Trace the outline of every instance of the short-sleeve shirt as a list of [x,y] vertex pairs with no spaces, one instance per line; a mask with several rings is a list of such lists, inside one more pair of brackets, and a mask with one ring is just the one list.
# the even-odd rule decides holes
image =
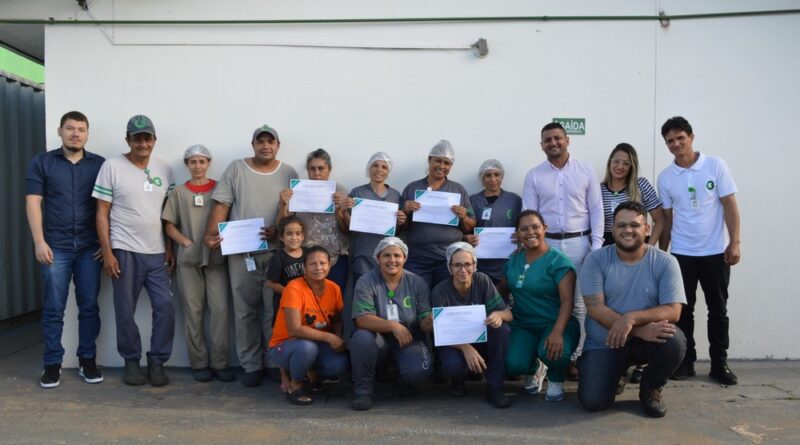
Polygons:
[[[447,246],[462,239],[463,234],[458,226],[450,226],[446,225],[414,222],[414,213],[410,217],[411,222],[407,230],[407,242],[414,255],[430,258],[444,258]],[[463,186],[456,182],[446,179],[444,183],[435,191],[455,193],[461,196],[460,205],[466,208],[468,216],[475,216],[469,200],[469,196]],[[427,190],[429,186],[427,177],[408,183],[401,195],[401,209],[406,201],[414,201],[416,197],[415,192],[419,190]]]
[[[251,168],[243,158],[232,162],[223,173],[211,199],[230,207],[229,220],[233,221],[257,218],[263,218],[266,226],[275,224],[280,199],[279,195],[281,190],[288,188],[291,179],[297,179],[298,175],[294,168],[287,164],[280,162],[279,166],[272,173],[261,173]],[[277,244],[270,243],[269,248],[273,250],[277,248]]]
[[[606,184],[601,184],[601,191],[603,203],[605,227],[604,228],[605,232],[611,232],[613,224],[613,213],[619,203],[630,201],[630,197],[626,189],[619,192],[611,192]],[[646,178],[638,177],[637,184],[641,197],[641,203],[648,212],[653,210],[663,205],[655,190]]]
[[[503,190],[492,202],[481,192],[475,194],[470,196],[471,205],[475,213],[476,227],[514,227],[515,220],[521,211],[522,204],[522,200],[520,196],[514,193]],[[481,259],[478,263],[478,270],[488,275],[494,280],[499,281],[503,275],[503,269],[506,259]]]
[[[350,247],[352,269],[354,273],[362,275],[378,267],[373,255],[376,246],[385,235],[357,232],[351,232]],[[388,186],[386,192],[383,196],[376,195],[369,183],[355,188],[349,193],[349,197],[356,198],[360,198],[399,204],[400,200],[400,192]]]
[[724,210],[719,199],[738,192],[727,165],[722,159],[712,156],[706,156],[701,153],[695,163],[690,168],[683,168],[673,163],[660,174],[658,180],[658,191],[666,209],[672,209],[673,219],[671,235],[671,249],[673,253],[692,256],[706,256],[724,253],[727,243],[727,234],[724,223]]
[[[680,270],[677,260],[671,255],[654,247],[648,246],[644,257],[635,264],[625,264],[618,257],[616,246],[610,245],[589,254],[584,261],[579,279],[582,294],[588,296],[603,293],[606,306],[618,313],[623,314],[633,311],[644,310],[671,303],[687,303]],[[591,317],[587,317],[585,323],[587,337],[585,342],[584,351],[608,348],[605,344],[608,330]]]
[[291,338],[288,333],[286,321],[285,309],[290,308],[298,310],[301,316],[301,325],[327,332],[332,332],[334,326],[341,318],[341,312],[344,306],[341,292],[339,286],[332,281],[326,279],[323,293],[320,297],[316,297],[313,291],[304,279],[298,279],[288,283],[281,297],[280,306],[273,329],[272,336],[269,343],[270,349]]
[[280,249],[277,253],[273,255],[265,273],[265,279],[278,284],[285,286],[291,281],[304,275],[304,253],[298,259],[286,253],[285,249]]
[[51,248],[62,249],[76,249],[97,248],[98,240],[95,222],[96,214],[96,201],[91,195],[99,171],[105,159],[98,155],[84,150],[84,157],[74,164],[64,156],[62,148],[37,154],[31,161],[26,175],[26,194],[43,196],[43,232],[45,240]]
[[[345,255],[348,253],[349,241],[348,236],[340,230],[335,213],[315,213],[297,212],[296,215],[303,223],[305,230],[305,238],[302,246],[309,247],[317,245],[324,247],[331,254],[331,265],[335,264],[339,255]],[[336,183],[336,191],[344,196],[347,192],[343,185]]]
[[[162,209],[166,196],[175,187],[171,169],[167,163],[155,157],[150,158],[146,169],[141,169],[129,161],[123,154],[106,160],[99,171],[92,196],[111,203],[110,216],[110,237],[112,249],[120,249],[136,253],[149,254],[164,253],[165,249],[161,217]],[[152,191],[145,191],[145,182],[152,186]]]
[[362,276],[356,284],[353,297],[352,319],[369,314],[374,315],[387,320],[387,305],[390,301],[397,305],[400,323],[404,325],[416,337],[422,335],[419,325],[420,321],[429,315],[431,311],[429,289],[425,281],[417,275],[408,271],[404,271],[401,281],[392,298],[389,297],[389,290],[379,269],[376,269]]
[[506,309],[506,306],[500,294],[489,277],[481,272],[475,272],[473,275],[473,282],[466,295],[461,295],[453,284],[452,279],[445,280],[436,285],[431,292],[431,307],[445,307],[469,305],[485,305],[487,315],[495,311]]
[[[203,240],[209,216],[213,207],[213,203],[210,197],[217,182],[211,179],[208,184],[201,186],[196,186],[187,181],[186,183],[176,187],[168,197],[161,215],[162,219],[175,225],[183,235],[193,241],[192,247],[186,248],[176,242],[177,252],[177,266],[194,267],[202,267],[211,264],[219,265],[224,263],[225,259],[217,249],[210,251],[205,245]],[[199,201],[203,205],[197,205],[196,196],[200,196]]]
[[[525,269],[527,263],[524,251],[518,252],[510,257],[504,270],[509,289],[513,297],[512,313],[514,317],[513,326],[517,326],[536,329],[549,327],[557,320],[561,304],[560,294],[558,288],[559,284],[569,271],[575,272],[575,267],[564,253],[554,248],[549,248],[547,253],[536,259]],[[516,286],[522,277],[522,287]]]

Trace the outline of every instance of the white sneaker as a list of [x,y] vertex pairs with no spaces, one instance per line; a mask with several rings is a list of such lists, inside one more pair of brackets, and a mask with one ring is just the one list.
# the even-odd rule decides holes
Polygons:
[[537,360],[538,364],[536,372],[532,375],[524,375],[523,391],[527,393],[533,395],[537,394],[541,391],[546,377],[547,367],[545,364]]
[[547,389],[546,391],[545,400],[549,402],[556,402],[564,400],[563,382],[556,382],[548,381]]

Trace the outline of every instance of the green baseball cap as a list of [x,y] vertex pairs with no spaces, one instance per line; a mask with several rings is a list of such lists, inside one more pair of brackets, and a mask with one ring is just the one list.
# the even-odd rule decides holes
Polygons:
[[254,142],[257,138],[257,137],[263,133],[268,133],[272,135],[280,143],[280,139],[276,130],[270,126],[265,124],[254,130],[251,142]]

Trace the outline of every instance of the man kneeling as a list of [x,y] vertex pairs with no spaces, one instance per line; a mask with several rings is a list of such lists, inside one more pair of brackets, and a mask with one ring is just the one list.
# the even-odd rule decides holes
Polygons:
[[588,313],[586,324],[587,338],[583,354],[578,363],[581,378],[578,393],[581,404],[589,411],[605,409],[613,403],[619,379],[627,366],[647,364],[641,382],[639,396],[646,414],[652,417],[663,417],[666,413],[666,406],[661,396],[662,388],[671,374],[682,362],[686,348],[686,340],[682,331],[674,325],[686,300],[679,267],[676,258],[644,242],[649,230],[645,208],[637,202],[625,202],[618,205],[614,212],[613,232],[615,244],[590,253],[585,260],[579,281]]

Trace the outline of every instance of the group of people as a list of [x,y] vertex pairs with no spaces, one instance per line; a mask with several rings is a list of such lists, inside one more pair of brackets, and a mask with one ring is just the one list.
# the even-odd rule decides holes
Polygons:
[[[591,166],[575,159],[568,151],[570,140],[562,125],[554,122],[543,126],[540,145],[547,159],[526,174],[522,197],[503,189],[504,170],[501,162],[490,158],[478,168],[483,190],[472,195],[448,177],[456,152],[446,139],[429,150],[427,175],[399,191],[386,184],[394,163],[384,151],[370,156],[365,169],[369,182],[348,191],[337,182],[332,213],[291,212],[291,180],[299,178],[295,169],[279,160],[280,136],[267,124],[254,129],[251,140],[253,156],[232,161],[217,182],[207,176],[213,154],[202,144],[188,147],[183,158],[191,179],[176,187],[169,164],[152,155],[157,138],[152,120],[140,114],[129,119],[125,138],[130,151],[107,160],[85,150],[89,126],[87,116],[73,110],[62,117],[58,131],[63,146],[35,156],[28,170],[26,210],[43,279],[44,370],[39,384],[47,389],[59,385],[64,350],[60,343],[70,280],[74,282],[79,315],[79,374],[90,384],[104,380],[95,360],[100,321],[97,302],[101,269],[112,281],[118,351],[125,361],[125,384],[162,386],[170,382],[163,365],[171,356],[175,321],[170,275],[174,270],[185,319],[187,348],[195,380],[231,382],[238,377],[229,365],[230,307],[233,311],[235,343],[243,386],[258,386],[265,374],[277,381],[291,404],[308,405],[327,379],[336,379],[349,369],[354,384],[353,409],[371,409],[375,380],[393,379],[404,388],[438,375],[450,379],[450,396],[464,397],[467,378],[485,375],[488,402],[501,409],[511,404],[502,387],[509,377],[523,376],[523,390],[534,395],[546,386],[546,401],[564,400],[563,381],[572,373],[579,375],[578,399],[588,411],[607,408],[621,390],[628,367],[638,366],[641,402],[647,415],[660,418],[667,410],[660,393],[668,378],[685,379],[695,375],[694,308],[698,280],[708,304],[711,377],[727,386],[738,383],[727,364],[728,335],[727,294],[730,267],[739,261],[739,217],[735,197],[737,189],[723,160],[694,151],[692,126],[682,117],[669,118],[660,131],[675,160],[658,177],[657,192],[638,172],[638,157],[632,145],[621,143],[609,155],[604,181],[598,182]],[[434,347],[433,308],[485,305],[487,338],[477,343]],[[397,237],[350,231],[351,210],[361,198],[396,203]],[[220,223],[263,217],[261,234],[269,249],[221,256]],[[421,191],[451,192],[461,197],[450,209],[457,222],[448,225],[414,221]],[[507,259],[478,259],[475,247],[481,244],[476,227],[511,227],[517,248]],[[140,368],[142,344],[133,313],[143,286],[154,309],[146,372]],[[307,179],[331,181],[331,154],[318,148],[306,157]]]

